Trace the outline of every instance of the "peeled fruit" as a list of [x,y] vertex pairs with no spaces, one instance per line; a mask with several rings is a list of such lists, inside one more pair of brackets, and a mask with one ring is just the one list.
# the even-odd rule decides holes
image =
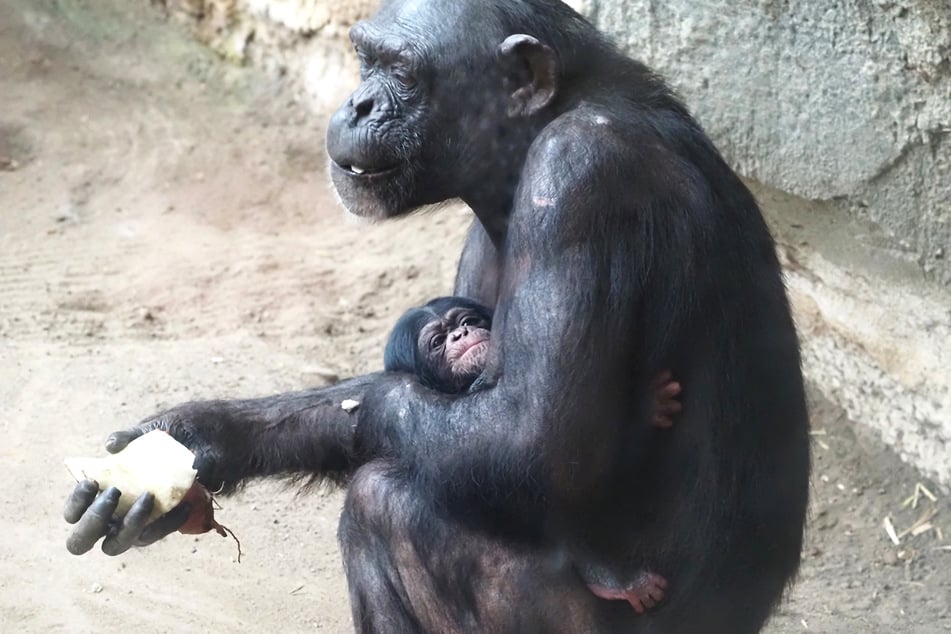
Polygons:
[[123,517],[137,498],[144,493],[151,492],[155,499],[150,521],[164,514],[181,503],[196,481],[197,471],[192,467],[195,457],[191,451],[164,431],[154,430],[132,441],[121,451],[103,458],[68,458],[64,461],[67,468],[77,481],[88,479],[96,481],[102,491],[114,485],[121,493],[115,516]]

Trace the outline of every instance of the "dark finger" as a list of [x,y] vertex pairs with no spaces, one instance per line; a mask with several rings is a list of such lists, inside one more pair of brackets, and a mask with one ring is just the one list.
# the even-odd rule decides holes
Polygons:
[[660,414],[656,414],[652,420],[652,425],[659,428],[666,429],[672,427],[673,423],[672,419]]
[[112,453],[116,453],[124,449],[130,442],[144,434],[144,429],[136,428],[114,432],[107,439],[105,445],[106,450]]
[[108,532],[110,522],[117,506],[120,496],[119,490],[114,487],[110,487],[95,500],[82,515],[67,540],[67,550],[74,555],[80,555],[90,550],[98,540]]
[[665,415],[672,414],[676,414],[681,412],[683,407],[679,401],[673,400],[671,401],[665,401],[659,404],[658,407],[659,412]]
[[114,556],[125,552],[133,545],[146,524],[154,506],[154,495],[150,493],[144,493],[134,502],[127,514],[123,518],[118,530],[114,535],[107,536],[102,544],[102,550],[106,555]]
[[95,499],[99,492],[99,487],[97,482],[93,480],[83,480],[76,484],[75,488],[66,501],[64,509],[64,518],[68,523],[73,524],[77,523]]
[[179,529],[187,520],[191,510],[191,504],[183,502],[148,526],[143,530],[136,541],[136,545],[143,546],[149,545],[163,538]]
[[654,377],[650,383],[650,386],[654,389],[661,387],[665,383],[671,380],[673,374],[668,370],[664,370]]
[[665,398],[671,398],[675,397],[680,394],[682,390],[682,386],[677,382],[669,382],[664,385],[660,391],[660,395]]

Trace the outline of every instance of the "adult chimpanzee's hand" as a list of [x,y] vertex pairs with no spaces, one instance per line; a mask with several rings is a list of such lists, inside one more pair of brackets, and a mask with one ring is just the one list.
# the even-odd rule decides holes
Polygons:
[[[360,463],[354,458],[353,437],[355,418],[352,408],[342,407],[348,401],[362,401],[365,389],[380,377],[378,373],[341,381],[330,386],[261,398],[233,401],[201,401],[182,404],[145,420],[133,428],[112,433],[106,441],[106,450],[116,454],[138,437],[152,430],[164,430],[194,453],[198,480],[210,492],[228,494],[249,478],[279,475],[305,474],[313,483],[345,484]],[[109,555],[119,554],[134,545],[145,545],[160,539],[182,526],[190,509],[181,505],[153,522],[147,522],[155,501],[151,495],[143,495],[122,520],[112,518],[121,493],[112,488],[99,493],[98,483],[87,481],[78,484],[66,501],[65,520],[76,525],[67,542],[70,552],[81,554],[91,549],[104,536],[102,548]]]
[[[121,493],[117,488],[111,487],[100,493],[98,483],[92,480],[85,480],[78,483],[65,502],[64,519],[75,526],[67,539],[67,548],[72,554],[79,555],[88,551],[103,537],[102,550],[108,555],[119,555],[133,546],[145,546],[161,539],[180,528],[187,520],[191,507],[184,502],[152,522],[148,521],[154,505],[154,496],[150,493],[143,494],[135,501],[125,516],[121,518],[114,517]],[[199,480],[208,488],[216,490],[222,486],[222,480],[216,469],[215,449],[197,431],[196,422],[179,410],[172,410],[145,421],[133,428],[111,434],[105,444],[107,451],[117,454],[135,439],[152,430],[159,429],[166,431],[196,454],[194,466],[199,472]]]
[[146,523],[154,505],[154,496],[150,493],[145,493],[138,498],[124,517],[118,519],[113,516],[120,498],[120,491],[113,486],[99,494],[98,482],[85,480],[78,483],[66,502],[64,513],[66,521],[76,525],[67,539],[67,548],[73,555],[80,555],[90,550],[100,538],[104,537],[101,550],[108,555],[119,555],[134,545],[143,546],[155,542],[181,527],[187,519],[191,508],[187,501],[150,523]]
[[216,406],[217,402],[187,403],[147,419],[136,426],[126,430],[113,432],[107,439],[105,445],[108,452],[119,453],[130,443],[146,433],[155,430],[165,431],[195,454],[194,468],[198,471],[198,481],[210,491],[220,491],[225,485],[225,480],[234,475],[224,459],[225,455],[235,458],[242,457],[243,452],[230,447],[228,441],[228,417],[226,412]]

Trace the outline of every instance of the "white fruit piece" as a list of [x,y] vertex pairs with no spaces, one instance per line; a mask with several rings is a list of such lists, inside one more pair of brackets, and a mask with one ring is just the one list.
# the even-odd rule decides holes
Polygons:
[[169,511],[180,503],[196,479],[197,471],[193,468],[194,454],[164,431],[154,430],[130,442],[127,447],[118,453],[102,458],[68,458],[64,460],[66,467],[77,481],[88,479],[97,481],[101,491],[113,486],[122,492],[115,515],[123,517],[137,498],[143,493],[150,492],[155,496],[154,508],[150,516],[151,520]]

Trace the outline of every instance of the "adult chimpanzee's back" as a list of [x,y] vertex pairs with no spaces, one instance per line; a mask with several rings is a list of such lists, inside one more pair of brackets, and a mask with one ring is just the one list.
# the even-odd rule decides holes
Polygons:
[[[354,214],[384,218],[401,216],[423,205],[459,196],[477,216],[463,253],[455,291],[493,307],[493,329],[483,373],[467,392],[451,395],[430,390],[410,375],[389,373],[358,377],[327,388],[263,399],[186,403],[111,438],[111,451],[150,428],[165,428],[196,451],[201,482],[228,491],[248,477],[299,472],[350,482],[339,533],[357,628],[364,632],[587,631],[740,634],[758,631],[797,570],[807,501],[809,462],[808,424],[796,336],[771,236],[751,195],[661,79],[608,44],[588,22],[556,0],[385,0],[376,16],[355,26],[350,35],[361,61],[361,84],[330,121],[327,138],[331,175],[342,200]],[[669,579],[669,597],[645,615],[637,615],[626,602],[599,600],[584,583],[616,588],[644,569]],[[683,386],[683,411],[670,430],[651,426],[651,379],[668,369]],[[137,538],[149,540],[177,527],[177,516],[151,527],[110,526],[107,550],[119,553]],[[72,542],[79,552],[102,536],[102,523],[80,521]],[[70,507],[111,514],[108,500],[82,504],[74,498]],[[340,402],[349,398],[361,402],[353,415],[340,412]]]

